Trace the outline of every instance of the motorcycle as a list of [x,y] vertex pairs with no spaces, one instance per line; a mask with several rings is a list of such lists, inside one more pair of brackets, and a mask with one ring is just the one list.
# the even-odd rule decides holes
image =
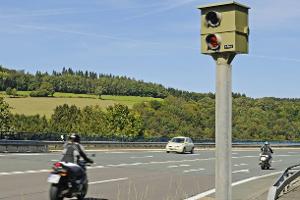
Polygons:
[[65,198],[70,198],[77,197],[78,200],[83,200],[88,190],[88,181],[86,173],[86,166],[90,166],[87,162],[83,161],[79,161],[78,165],[73,163],[59,162],[54,163],[53,168],[52,166],[53,171],[49,174],[48,178],[48,182],[51,183],[50,190],[50,200],[62,200]]
[[260,165],[262,170],[266,169],[270,169],[271,165],[271,159],[272,159],[270,155],[269,154],[261,153],[260,156],[260,161],[259,165]]

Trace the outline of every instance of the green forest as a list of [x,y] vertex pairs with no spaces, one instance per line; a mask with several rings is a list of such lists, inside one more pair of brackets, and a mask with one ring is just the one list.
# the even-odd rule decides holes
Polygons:
[[[215,103],[214,94],[199,93],[183,91],[171,88],[166,88],[159,84],[147,83],[130,78],[86,72],[74,71],[70,69],[50,74],[38,72],[34,75],[19,71],[2,68],[0,70],[0,89],[5,92],[8,88],[17,90],[30,91],[49,90],[53,91],[88,94],[132,95],[139,96],[159,97],[165,99],[161,101],[153,101],[137,103],[131,108],[125,105],[117,104],[110,106],[105,109],[95,106],[87,106],[83,108],[65,104],[56,107],[50,119],[40,115],[28,116],[17,114],[12,114],[8,104],[4,98],[0,97],[0,127],[2,133],[27,133],[26,137],[39,133],[46,135],[51,133],[55,134],[77,132],[86,137],[104,138],[108,139],[119,138],[130,140],[158,138],[168,138],[178,135],[189,136],[195,140],[205,140],[214,139],[215,109]],[[234,140],[286,140],[295,141],[299,140],[300,130],[300,99],[283,99],[268,97],[255,99],[239,94],[233,94],[232,132]]]

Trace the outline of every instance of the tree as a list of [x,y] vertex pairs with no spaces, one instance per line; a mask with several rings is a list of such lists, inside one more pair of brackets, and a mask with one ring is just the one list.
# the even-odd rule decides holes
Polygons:
[[8,132],[10,128],[10,108],[8,103],[4,101],[4,98],[2,97],[0,97],[0,130],[1,134],[4,132]]
[[14,88],[12,90],[12,96],[15,97],[17,96],[17,90],[18,89]]
[[68,104],[64,104],[64,105],[57,106],[54,111],[54,113],[51,117],[51,123],[52,131],[63,133],[78,132],[80,124],[80,117],[81,113],[80,109],[75,106],[76,105],[69,106]]
[[11,87],[7,87],[6,92],[7,95],[12,95],[12,88]]
[[54,92],[55,92],[54,89],[53,85],[51,83],[47,82],[42,82],[40,88],[38,89],[47,91],[48,96],[53,96]]
[[104,90],[102,86],[97,86],[95,89],[95,93],[98,97],[99,95],[100,100],[101,98],[102,93],[103,95],[103,90]]
[[107,114],[108,128],[110,129],[111,133],[116,135],[117,136],[122,137],[122,139],[127,138],[133,138],[137,136],[141,131],[142,127],[141,119],[136,115],[132,112],[129,109],[126,105],[118,104],[113,105],[115,106],[109,106],[107,109]]
[[47,82],[42,82],[41,86],[36,90],[31,92],[30,95],[30,96],[35,97],[42,97],[53,96],[54,92],[54,88],[52,84]]

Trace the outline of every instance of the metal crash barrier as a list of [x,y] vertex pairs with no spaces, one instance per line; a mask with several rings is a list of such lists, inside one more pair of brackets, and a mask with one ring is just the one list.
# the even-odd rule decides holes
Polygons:
[[288,167],[272,186],[270,188],[268,194],[267,200],[274,200],[278,199],[281,195],[289,191],[295,183],[295,181],[300,175],[300,164],[296,165],[295,165]]
[[40,141],[22,140],[0,140],[0,153],[24,153],[28,152],[33,153],[39,153],[48,152],[48,145]]

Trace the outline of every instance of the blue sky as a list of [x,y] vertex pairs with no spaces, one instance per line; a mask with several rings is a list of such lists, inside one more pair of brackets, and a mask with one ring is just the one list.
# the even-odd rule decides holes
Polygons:
[[[0,64],[6,67],[17,69],[23,69],[27,72],[60,70],[64,67],[71,67],[77,70],[87,70],[105,74],[124,75],[148,82],[160,83],[167,87],[199,92],[215,92],[215,65],[213,59],[200,53],[200,12],[195,8],[199,6],[218,1],[211,0],[88,0],[0,0]],[[300,53],[298,49],[300,42],[300,0],[240,0],[239,2],[250,6],[250,50],[249,55],[238,55],[233,62],[233,91],[243,93],[251,97],[264,97],[268,96],[281,97],[300,98]]]

